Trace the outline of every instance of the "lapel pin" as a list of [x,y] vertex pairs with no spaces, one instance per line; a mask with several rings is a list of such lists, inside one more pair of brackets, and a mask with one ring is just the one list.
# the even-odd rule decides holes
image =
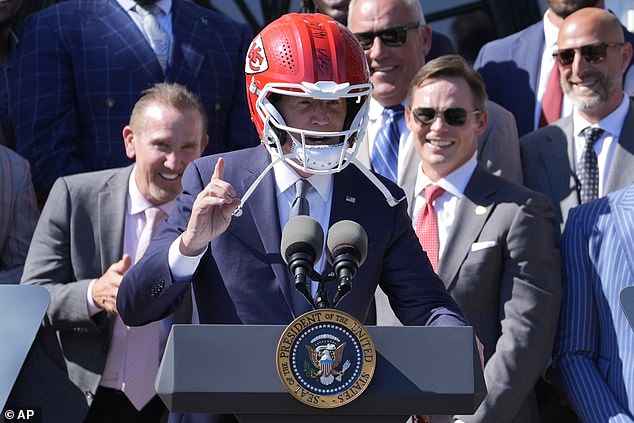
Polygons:
[[478,215],[482,215],[486,213],[487,211],[487,209],[483,206],[481,205],[477,205],[475,209],[475,214]]
[[202,24],[206,26],[207,24],[208,26],[208,19],[205,17],[201,17],[201,20]]
[[346,201],[354,204],[355,202],[356,204],[356,198],[351,196],[346,196]]

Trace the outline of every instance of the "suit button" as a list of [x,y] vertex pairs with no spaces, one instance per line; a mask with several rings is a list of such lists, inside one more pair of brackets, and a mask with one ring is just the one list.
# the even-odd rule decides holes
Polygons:
[[109,97],[109,98],[106,99],[105,103],[106,107],[110,109],[114,108],[115,104],[115,100],[114,99]]
[[215,112],[219,112],[221,109],[221,104],[220,102],[216,102],[214,105],[214,110]]
[[104,344],[102,347],[102,351],[105,353],[109,352],[108,351],[108,345]]

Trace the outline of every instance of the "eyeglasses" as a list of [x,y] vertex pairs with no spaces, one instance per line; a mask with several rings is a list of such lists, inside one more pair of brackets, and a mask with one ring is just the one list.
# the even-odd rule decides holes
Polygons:
[[454,108],[448,108],[442,111],[438,111],[432,108],[420,107],[411,111],[415,120],[417,121],[419,125],[424,126],[430,125],[434,123],[437,117],[441,116],[444,121],[449,125],[457,127],[464,125],[466,120],[469,113],[478,114],[482,112],[478,110],[468,111],[463,108],[458,107]]
[[375,32],[371,32],[355,33],[355,35],[364,50],[369,50],[372,46],[376,37],[379,37],[386,46],[393,47],[403,46],[407,39],[407,30],[421,27],[425,25],[420,22],[398,27],[390,28]]
[[618,43],[599,43],[586,45],[579,47],[559,50],[553,53],[553,57],[555,57],[562,66],[567,66],[573,63],[576,51],[579,51],[585,61],[591,64],[599,63],[606,59],[607,52],[607,48],[612,47],[619,47],[625,45],[623,41]]

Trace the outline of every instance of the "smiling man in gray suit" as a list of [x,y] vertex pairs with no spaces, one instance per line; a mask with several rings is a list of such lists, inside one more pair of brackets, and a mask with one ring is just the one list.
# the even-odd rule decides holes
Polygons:
[[557,220],[562,228],[571,209],[582,202],[580,195],[581,182],[579,175],[584,147],[584,130],[589,127],[602,129],[602,134],[592,147],[598,165],[598,197],[610,192],[634,183],[634,126],[634,110],[629,97],[625,95],[623,88],[623,74],[633,55],[632,45],[626,42],[618,19],[609,12],[599,8],[584,8],[567,17],[562,24],[558,38],[558,53],[557,58],[563,91],[575,104],[573,113],[541,129],[523,136],[520,141],[524,183],[527,187],[544,193],[549,196],[555,208]]
[[[485,129],[488,116],[484,106],[486,94],[481,77],[460,56],[444,56],[428,62],[417,74],[410,87],[406,112],[407,124],[413,135],[421,164],[417,169],[415,186],[405,192],[409,199],[409,211],[422,244],[433,264],[438,256],[436,271],[473,326],[484,347],[485,375],[488,394],[473,416],[453,416],[460,422],[539,422],[533,388],[547,364],[556,330],[561,294],[561,266],[553,211],[546,197],[488,172],[476,159],[477,136]],[[389,306],[383,302],[378,308],[379,324],[395,323],[385,319]],[[441,187],[440,194],[429,201],[431,188]],[[426,215],[437,219],[433,227],[420,218]]]
[[[136,161],[132,166],[58,178],[54,185],[37,226],[27,258],[21,283],[45,286],[51,294],[51,302],[36,341],[17,381],[8,404],[40,407],[45,422],[64,423],[98,422],[119,423],[158,422],[167,411],[152,387],[157,368],[149,370],[144,380],[150,381],[139,389],[129,390],[134,381],[143,378],[135,372],[139,367],[129,360],[133,337],[152,336],[143,346],[140,363],[150,363],[153,358],[158,365],[171,319],[154,328],[140,328],[141,332],[126,327],[118,316],[115,303],[121,278],[144,251],[141,241],[151,218],[147,210],[158,210],[165,215],[169,214],[180,191],[182,173],[189,162],[199,157],[207,142],[206,112],[198,99],[181,85],[161,83],[146,91],[133,110],[129,124],[123,130],[125,152]],[[177,323],[191,322],[191,308],[182,307],[172,318]]]

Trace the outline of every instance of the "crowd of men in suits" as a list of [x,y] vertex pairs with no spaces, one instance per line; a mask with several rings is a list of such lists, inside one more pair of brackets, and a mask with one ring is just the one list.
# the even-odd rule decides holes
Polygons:
[[[241,324],[284,324],[301,314],[286,267],[279,257],[280,236],[298,195],[297,181],[308,181],[309,213],[326,229],[341,219],[356,220],[369,232],[371,257],[359,270],[354,296],[345,297],[339,307],[369,325],[472,325],[482,347],[487,395],[473,415],[411,417],[416,422],[634,422],[634,333],[619,306],[619,292],[632,281],[634,225],[634,116],[630,96],[634,92],[633,37],[599,0],[549,0],[542,20],[526,29],[483,46],[473,66],[446,48],[438,49],[443,37],[429,29],[419,0],[353,0],[333,9],[328,0],[304,2],[305,11],[333,15],[286,15],[264,28],[253,40],[247,27],[187,0],[67,0],[28,16],[3,66],[11,101],[2,139],[19,153],[0,145],[0,243],[0,283],[43,284],[51,294],[51,303],[8,404],[41,406],[48,422],[165,421],[168,413],[148,382],[137,388],[131,381],[153,380],[169,326],[174,322]],[[344,35],[336,43],[322,46],[321,57],[346,57],[338,72],[325,66],[310,74],[313,57],[293,37],[310,37],[316,25]],[[350,84],[359,100],[354,106],[345,95],[324,102],[324,80]],[[234,422],[234,416],[170,414],[169,421]],[[133,355],[136,343],[152,335],[151,359],[140,366]],[[19,9],[20,0],[0,3],[0,31],[4,7],[13,6],[7,20]],[[256,287],[243,284],[254,273],[260,278]],[[252,185],[258,186],[248,201],[242,198]],[[154,213],[158,208],[158,235],[154,237]],[[282,33],[286,51],[275,50]],[[387,198],[407,200],[389,207]],[[297,63],[304,74],[289,72]],[[345,154],[354,145],[354,160]]]

